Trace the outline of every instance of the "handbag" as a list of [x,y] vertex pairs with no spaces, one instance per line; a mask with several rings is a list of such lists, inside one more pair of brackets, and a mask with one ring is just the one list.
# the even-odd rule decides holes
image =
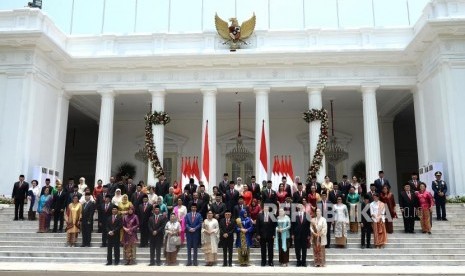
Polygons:
[[177,246],[181,245],[181,240],[179,236],[171,236],[170,239],[170,243],[176,246]]

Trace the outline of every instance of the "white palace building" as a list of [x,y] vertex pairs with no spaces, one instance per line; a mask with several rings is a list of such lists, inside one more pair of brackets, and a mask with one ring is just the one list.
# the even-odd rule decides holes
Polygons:
[[[170,181],[180,180],[182,156],[198,157],[202,169],[204,132],[208,119],[210,184],[218,183],[225,172],[248,180],[259,169],[261,132],[263,123],[267,145],[267,164],[270,177],[274,156],[292,156],[294,174],[305,180],[310,161],[316,148],[321,122],[305,123],[302,113],[313,108],[330,110],[330,101],[334,106],[334,117],[328,116],[337,141],[348,154],[346,159],[337,163],[324,162],[318,176],[320,182],[326,174],[339,183],[343,174],[352,175],[352,165],[365,160],[367,181],[371,183],[382,169],[393,185],[395,194],[413,171],[441,170],[449,188],[450,195],[465,195],[465,0],[116,0],[42,0],[42,9],[25,7],[28,0],[1,0],[0,5],[0,173],[1,177],[0,194],[10,195],[13,182],[23,173],[30,182],[40,169],[62,179],[85,177],[90,184],[101,178],[105,184],[123,161],[136,165],[135,181],[143,180],[153,185],[153,174],[138,153],[144,149],[145,115],[149,110],[168,112],[172,121],[164,126],[154,126],[154,143]],[[236,17],[240,23],[256,15],[256,26],[253,34],[240,49],[232,52],[215,30],[215,13],[224,19]],[[249,161],[238,163],[228,158],[228,152],[236,146],[239,101],[241,105],[241,132],[244,146],[253,154]]]

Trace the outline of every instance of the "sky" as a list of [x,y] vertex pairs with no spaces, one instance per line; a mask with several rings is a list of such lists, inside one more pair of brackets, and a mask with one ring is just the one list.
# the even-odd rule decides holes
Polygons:
[[[315,29],[339,29],[407,27],[415,24],[429,0],[101,0],[43,0],[43,10],[64,33],[74,35],[117,34],[152,33],[196,33],[215,30],[214,23],[214,17],[215,13],[225,20],[231,17],[237,17],[239,22],[244,21],[251,17],[254,12],[257,16],[257,23],[256,30],[292,30]],[[28,0],[0,0],[0,10],[20,9],[27,5]]]

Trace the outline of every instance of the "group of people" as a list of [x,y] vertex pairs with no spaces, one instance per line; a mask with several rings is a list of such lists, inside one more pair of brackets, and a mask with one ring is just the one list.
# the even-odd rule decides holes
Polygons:
[[[92,192],[81,177],[78,185],[70,178],[66,187],[57,179],[55,187],[51,187],[49,178],[40,190],[35,179],[30,188],[22,174],[14,185],[13,196],[15,203],[15,220],[23,219],[23,205],[26,200],[30,200],[30,212],[39,212],[39,233],[67,231],[67,246],[76,246],[78,234],[82,233],[82,247],[90,246],[94,222],[94,214],[97,213],[98,227],[97,232],[101,233],[102,247],[107,247],[107,265],[120,264],[120,247],[123,246],[125,265],[136,264],[136,245],[150,248],[150,265],[161,265],[162,247],[167,266],[177,264],[177,254],[184,245],[187,249],[187,266],[198,265],[198,248],[204,252],[206,266],[216,265],[219,248],[223,249],[223,266],[232,266],[233,247],[236,247],[239,266],[248,266],[250,262],[250,247],[261,247],[261,266],[274,266],[274,251],[279,252],[279,262],[283,267],[289,264],[289,249],[294,247],[298,266],[307,266],[307,248],[313,247],[314,266],[325,266],[325,249],[330,247],[332,230],[337,247],[346,247],[348,230],[355,233],[361,228],[361,248],[370,248],[373,233],[375,247],[383,248],[387,241],[387,234],[393,232],[392,218],[396,218],[394,197],[390,191],[390,183],[380,170],[379,178],[370,185],[370,190],[354,176],[350,182],[345,174],[341,183],[332,183],[328,176],[320,185],[314,176],[305,186],[297,177],[295,186],[288,184],[284,176],[276,192],[270,180],[260,186],[253,175],[249,184],[242,184],[242,178],[231,182],[227,173],[209,195],[202,184],[197,185],[192,178],[183,188],[175,182],[172,186],[162,174],[155,186],[148,187],[141,181],[136,186],[131,178],[110,178],[110,182],[104,186],[100,179]],[[419,181],[415,173],[405,187],[399,198],[406,233],[413,233],[415,219],[420,219],[423,233],[431,233],[431,211],[435,201],[439,220],[446,220],[445,205],[446,184],[441,178],[442,174],[438,172],[432,186],[435,200],[426,189],[426,184]],[[30,213],[29,219],[34,219],[36,213]],[[52,217],[54,222],[52,231],[50,227]]]

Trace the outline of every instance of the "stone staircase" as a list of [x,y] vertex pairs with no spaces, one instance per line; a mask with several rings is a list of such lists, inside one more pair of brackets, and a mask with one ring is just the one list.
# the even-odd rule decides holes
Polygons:
[[[360,234],[349,234],[347,249],[341,249],[331,248],[326,250],[327,265],[397,266],[427,265],[434,266],[449,266],[465,264],[465,212],[465,207],[461,205],[448,204],[447,208],[449,221],[433,221],[432,235],[421,234],[419,222],[415,222],[416,234],[403,234],[402,218],[394,221],[394,234],[388,235],[388,243],[384,249],[360,249]],[[54,233],[40,234],[36,233],[38,226],[38,221],[12,221],[14,209],[10,206],[0,206],[0,262],[41,262],[106,263],[106,248],[100,248],[101,240],[101,233],[92,233],[92,248],[82,248],[78,247],[72,248],[65,246],[66,237],[64,233]],[[137,248],[137,263],[144,264],[149,262],[149,248]],[[251,253],[251,264],[260,266],[260,252],[259,248],[252,248]],[[186,249],[182,248],[178,256],[179,265],[185,265],[187,256]],[[294,248],[290,250],[290,266],[295,264]],[[307,258],[310,265],[312,260],[312,251],[309,249]],[[203,254],[199,249],[199,260],[203,263]],[[275,265],[278,265],[278,259],[277,252],[275,252]],[[220,248],[219,256],[220,264],[222,261],[222,251]],[[234,250],[234,259],[238,258]],[[78,245],[82,238],[79,237]]]

